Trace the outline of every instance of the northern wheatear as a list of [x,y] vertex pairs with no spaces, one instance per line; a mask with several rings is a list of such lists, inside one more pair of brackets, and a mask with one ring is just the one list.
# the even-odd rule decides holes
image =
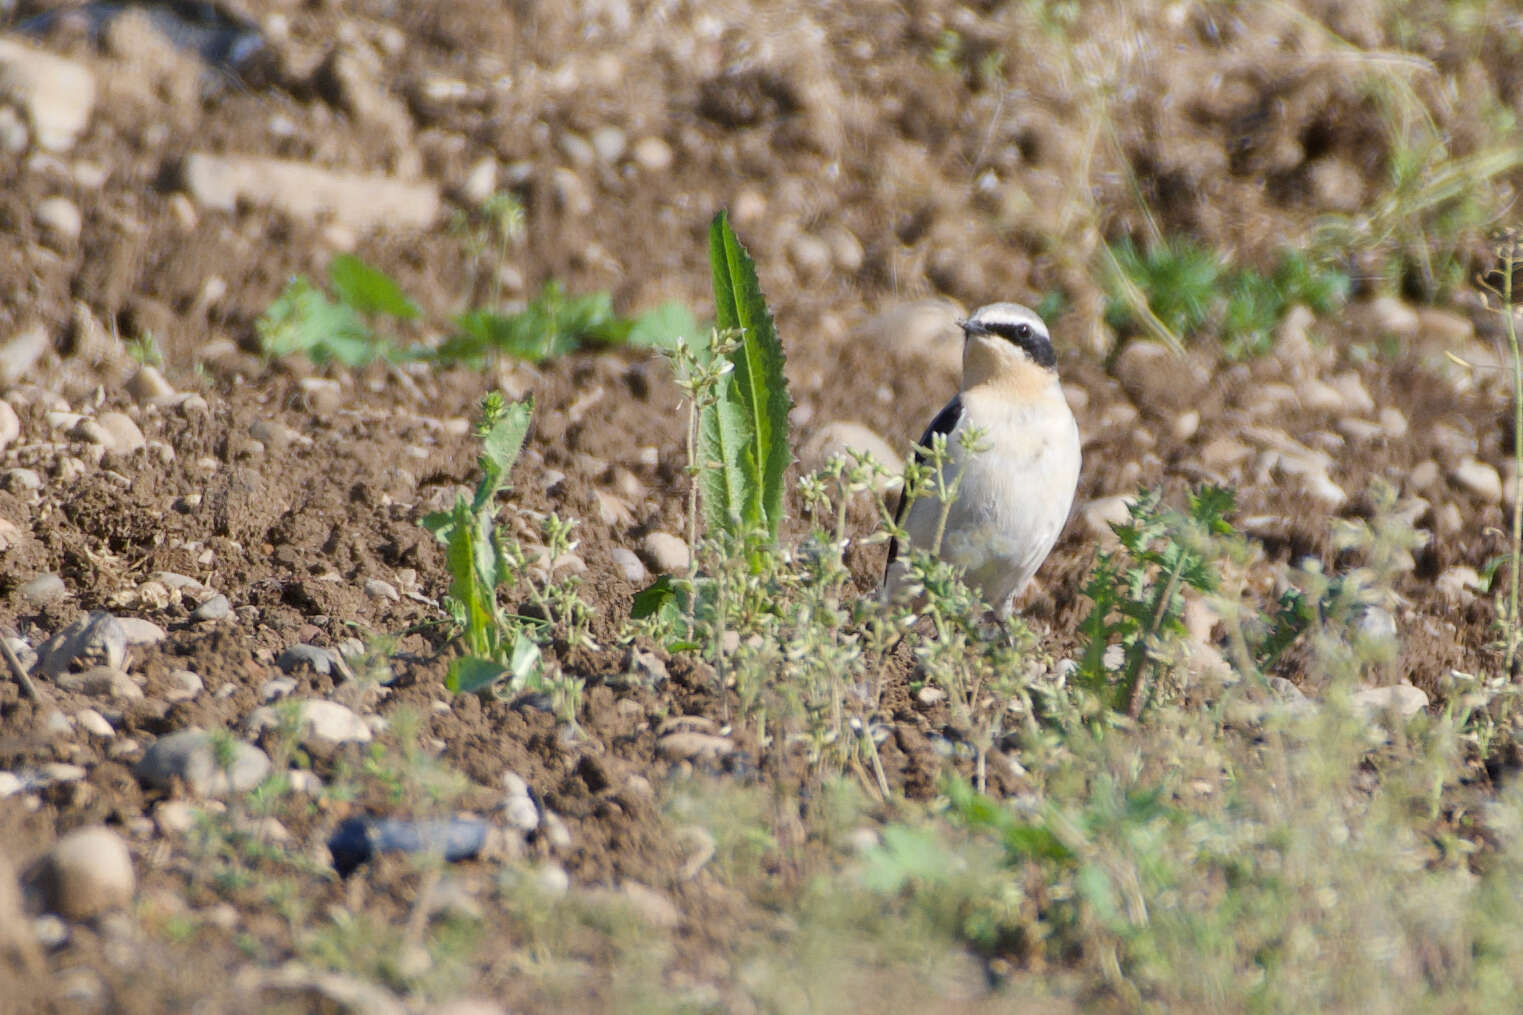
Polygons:
[[[1058,380],[1055,355],[1046,325],[1034,311],[1012,302],[986,305],[960,324],[964,334],[962,389],[936,416],[920,440],[916,460],[924,461],[935,434],[947,435],[943,473],[948,482],[961,475],[955,499],[950,504],[939,548],[933,546],[943,507],[934,494],[935,483],[925,483],[907,511],[902,493],[897,516],[914,548],[936,552],[941,559],[963,568],[966,582],[995,609],[1000,620],[1009,618],[1017,596],[1047,557],[1066,523],[1077,486],[1081,456],[1079,432]],[[882,593],[891,598],[909,579],[897,540],[891,542]],[[963,448],[961,434],[971,425],[983,432],[973,451]]]

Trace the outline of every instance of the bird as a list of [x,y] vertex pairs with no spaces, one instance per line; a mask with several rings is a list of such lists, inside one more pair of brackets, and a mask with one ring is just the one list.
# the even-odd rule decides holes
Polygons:
[[[939,547],[934,545],[943,507],[935,494],[936,482],[921,483],[919,495],[909,504],[902,489],[894,521],[907,535],[910,544],[962,569],[965,582],[980,594],[1002,622],[1009,619],[1018,596],[1048,556],[1066,524],[1076,491],[1081,468],[1081,446],[1077,423],[1063,393],[1056,368],[1056,357],[1047,326],[1033,310],[1017,303],[999,302],[983,306],[958,324],[964,335],[961,389],[932,420],[915,450],[916,460],[925,463],[935,434],[947,436],[942,472],[948,483],[962,475],[947,515]],[[885,601],[895,598],[910,579],[903,548],[892,539],[880,594]],[[983,432],[971,451],[963,446],[962,433],[971,426]]]

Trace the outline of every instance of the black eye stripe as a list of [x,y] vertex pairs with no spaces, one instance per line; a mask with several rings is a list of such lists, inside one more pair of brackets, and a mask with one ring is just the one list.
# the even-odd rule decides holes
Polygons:
[[1002,338],[1023,349],[1038,366],[1049,367],[1055,365],[1056,357],[1049,338],[1023,322],[994,321],[981,324],[982,330]]

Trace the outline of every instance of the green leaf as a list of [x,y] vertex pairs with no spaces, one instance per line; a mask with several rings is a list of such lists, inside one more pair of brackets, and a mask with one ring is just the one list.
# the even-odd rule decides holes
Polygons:
[[459,657],[452,662],[445,682],[446,688],[455,693],[470,693],[479,691],[490,686],[509,672],[508,667],[488,659],[472,656]]
[[631,611],[631,618],[636,620],[657,617],[665,621],[675,623],[681,619],[679,592],[671,576],[663,575],[635,595]]
[[353,307],[346,303],[334,302],[304,278],[298,277],[292,280],[256,323],[263,354],[273,359],[301,352],[317,363],[336,360],[350,367],[361,367],[392,352],[390,344],[378,338]]
[[706,522],[713,528],[747,536],[760,530],[775,544],[782,519],[784,474],[790,459],[787,416],[791,406],[783,370],[785,358],[756,276],[754,262],[732,232],[723,211],[713,219],[710,231],[710,256],[716,312],[716,328],[721,332],[740,332],[742,342],[730,357],[733,369],[721,383],[716,404],[705,408],[700,423],[700,445]]
[[494,495],[506,485],[507,478],[521,451],[531,424],[534,407],[534,397],[530,396],[503,409],[495,418],[486,421],[486,431],[481,437],[483,449],[478,461],[484,475],[476,490],[474,508],[478,511],[485,509]]
[[420,312],[416,304],[406,296],[397,282],[385,273],[369,265],[355,255],[345,253],[335,256],[330,262],[328,269],[330,280],[340,300],[362,314],[383,313],[396,318],[411,319],[418,317]]
[[675,349],[679,338],[695,339],[699,333],[699,326],[690,309],[679,302],[670,301],[638,316],[628,333],[625,340],[629,346],[670,350]]

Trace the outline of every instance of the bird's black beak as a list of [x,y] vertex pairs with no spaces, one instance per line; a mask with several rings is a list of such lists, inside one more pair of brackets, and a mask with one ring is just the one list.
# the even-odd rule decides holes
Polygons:
[[975,335],[986,333],[986,329],[980,325],[968,319],[961,319],[956,322],[958,326],[963,332],[965,340]]

